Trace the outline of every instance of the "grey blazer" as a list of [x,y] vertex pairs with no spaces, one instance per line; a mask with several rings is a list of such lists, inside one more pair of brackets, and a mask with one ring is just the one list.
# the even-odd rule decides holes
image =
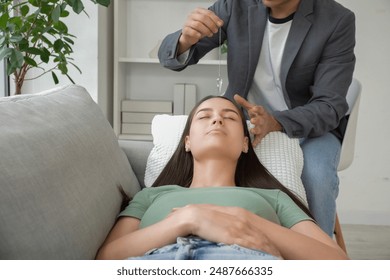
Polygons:
[[[352,79],[355,63],[354,47],[355,43],[355,14],[333,0],[302,0],[295,14],[286,44],[281,67],[281,78],[285,100],[290,110],[271,112],[281,124],[285,132],[291,137],[316,137],[330,131],[342,140],[346,121],[345,115],[348,109],[345,97]],[[265,28],[268,17],[268,11],[261,0],[219,0],[210,7],[224,22],[222,29],[222,41],[228,39],[228,74],[229,82],[225,95],[231,99],[236,92],[246,98],[253,81],[254,74],[258,63]],[[181,71],[189,65],[195,64],[208,52],[219,45],[218,34],[210,38],[204,38],[191,48],[189,57],[185,65],[179,63],[176,58],[177,45],[181,30],[167,36],[163,41],[159,51],[159,58],[162,65],[167,68],[177,71]]]

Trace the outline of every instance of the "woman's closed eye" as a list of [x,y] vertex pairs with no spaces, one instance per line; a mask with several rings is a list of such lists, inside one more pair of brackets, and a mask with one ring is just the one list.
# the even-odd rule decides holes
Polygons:
[[237,121],[238,117],[237,119],[237,115],[231,114],[227,114],[229,115],[225,115],[224,114],[223,119],[234,120],[232,121]]
[[[222,118],[226,120],[230,120],[237,121],[237,117],[233,115],[231,116],[222,116]],[[198,116],[198,119],[201,120],[205,119],[209,119],[212,117],[209,115],[202,115]]]
[[203,119],[209,119],[211,116],[208,114],[200,114],[198,117],[198,119],[202,120]]

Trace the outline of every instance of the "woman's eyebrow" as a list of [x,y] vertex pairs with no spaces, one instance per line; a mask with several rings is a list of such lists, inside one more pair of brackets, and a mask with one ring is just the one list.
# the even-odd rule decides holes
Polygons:
[[225,112],[232,112],[238,115],[240,114],[235,110],[227,108],[222,110]]
[[[197,111],[195,115],[196,115],[201,112],[209,112],[214,110],[211,108],[204,108],[202,110],[201,108],[198,112]],[[221,110],[224,112],[232,112],[238,115],[239,117],[239,113],[238,113],[234,110],[229,108],[225,108]]]
[[195,115],[199,114],[201,112],[205,112],[206,111],[207,112],[212,111],[212,108],[202,108],[204,109],[199,109],[201,110],[197,111]]

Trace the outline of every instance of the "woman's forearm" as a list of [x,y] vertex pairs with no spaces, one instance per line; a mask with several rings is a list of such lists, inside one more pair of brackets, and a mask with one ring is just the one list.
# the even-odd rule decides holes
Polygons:
[[[139,229],[121,236],[120,237],[108,242],[102,246],[97,255],[97,259],[124,259],[130,257],[141,256],[153,248],[159,248],[169,244],[175,243],[178,236],[184,236],[188,235],[188,226],[186,222],[178,221],[171,217],[167,217],[167,218],[155,224],[145,228]],[[120,220],[116,226],[120,227]]]
[[261,220],[257,225],[263,232],[279,250],[284,259],[293,259],[297,260],[302,259],[329,259],[333,260],[342,259],[348,259],[348,257],[341,248],[338,247],[325,233],[321,232],[313,222],[309,221],[300,222],[299,225],[293,226],[302,230],[301,232],[283,227],[259,217]]

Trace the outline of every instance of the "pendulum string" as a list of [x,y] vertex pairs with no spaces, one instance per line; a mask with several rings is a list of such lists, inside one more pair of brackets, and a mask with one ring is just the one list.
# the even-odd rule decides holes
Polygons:
[[219,42],[218,59],[218,73],[217,84],[218,93],[221,95],[222,95],[222,87],[223,81],[221,75],[221,45],[222,43],[221,28],[219,28]]

